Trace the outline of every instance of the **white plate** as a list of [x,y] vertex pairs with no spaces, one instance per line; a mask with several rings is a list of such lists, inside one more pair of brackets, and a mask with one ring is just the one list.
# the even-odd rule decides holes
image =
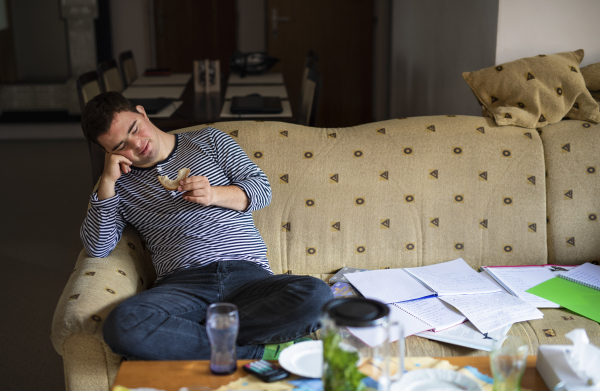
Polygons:
[[422,369],[408,372],[404,374],[400,381],[392,386],[392,390],[413,391],[453,391],[457,390],[470,391],[482,391],[481,387],[471,379],[462,374],[455,371],[440,369]]
[[305,341],[303,342],[297,343],[283,350],[280,354],[279,359],[279,363],[283,368],[292,373],[303,377],[316,378],[320,378],[322,375],[323,357],[323,346],[322,341]]

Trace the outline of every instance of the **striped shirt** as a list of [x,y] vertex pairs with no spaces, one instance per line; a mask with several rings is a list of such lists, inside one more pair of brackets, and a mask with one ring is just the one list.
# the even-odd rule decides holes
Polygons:
[[[254,224],[251,212],[267,206],[271,199],[271,190],[267,177],[247,156],[237,143],[224,133],[214,128],[208,127],[200,130],[176,135],[175,147],[168,157],[154,166],[146,168],[133,167],[130,173],[121,175],[115,186],[116,196],[103,200],[98,200],[97,192],[91,195],[91,205],[80,231],[84,246],[88,254],[95,257],[107,257],[120,239],[125,225],[129,223],[140,232],[152,254],[152,259],[159,279],[179,269],[196,267],[219,261],[242,260],[253,262],[272,273],[266,257],[266,246]],[[173,180],[180,168],[190,168],[190,176],[206,176],[212,186],[236,185],[246,193],[250,205],[243,212],[215,206],[204,206],[183,199],[182,192],[165,190],[157,179],[158,175],[166,175]]]

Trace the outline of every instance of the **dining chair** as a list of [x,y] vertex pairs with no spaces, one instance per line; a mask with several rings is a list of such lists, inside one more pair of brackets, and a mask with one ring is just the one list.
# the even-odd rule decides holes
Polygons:
[[137,71],[135,60],[133,54],[131,50],[123,52],[119,56],[119,63],[122,75],[122,79],[125,87],[129,86],[138,76]]
[[318,55],[314,50],[309,50],[305,59],[301,83],[299,104],[298,109],[298,124],[313,126],[316,119],[316,107],[313,107],[318,101],[316,93],[320,93],[320,83],[321,77],[317,70],[318,62]]
[[[81,111],[83,111],[87,102],[103,91],[103,89],[99,81],[98,73],[95,71],[90,71],[79,76],[76,81],[77,89]],[[88,139],[88,148],[90,156],[92,169],[92,185],[95,185],[103,172],[105,153],[103,149],[96,144],[91,142]]]
[[97,69],[103,91],[111,91],[122,92],[124,88],[117,62],[113,59],[98,63]]
[[315,126],[322,83],[322,78],[316,68],[310,68],[307,73],[307,77],[303,82],[303,88],[300,100],[300,107],[298,113],[298,124],[308,126]]

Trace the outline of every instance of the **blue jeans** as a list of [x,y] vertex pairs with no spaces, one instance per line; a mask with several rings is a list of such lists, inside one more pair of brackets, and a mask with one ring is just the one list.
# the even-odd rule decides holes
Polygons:
[[104,340],[114,352],[128,359],[147,360],[210,360],[210,344],[205,326],[206,312],[209,305],[218,302],[234,303],[238,308],[240,324],[236,347],[238,359],[259,359],[263,357],[265,343],[278,343],[290,341],[307,335],[318,330],[322,306],[333,298],[330,288],[325,282],[309,276],[283,275],[273,275],[258,265],[247,261],[223,261],[196,268],[179,270],[157,282],[154,287],[122,302],[108,315],[103,328]]

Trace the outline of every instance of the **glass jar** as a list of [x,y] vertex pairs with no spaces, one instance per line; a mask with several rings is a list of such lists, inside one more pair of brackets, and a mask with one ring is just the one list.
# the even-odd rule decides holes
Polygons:
[[[403,372],[404,342],[402,327],[399,323],[390,321],[389,316],[389,308],[383,303],[373,300],[362,298],[344,298],[332,300],[323,307],[321,340],[323,340],[323,385],[324,391],[365,391],[369,389],[381,391],[388,391],[400,378]],[[398,341],[396,350],[390,343],[394,341]]]

